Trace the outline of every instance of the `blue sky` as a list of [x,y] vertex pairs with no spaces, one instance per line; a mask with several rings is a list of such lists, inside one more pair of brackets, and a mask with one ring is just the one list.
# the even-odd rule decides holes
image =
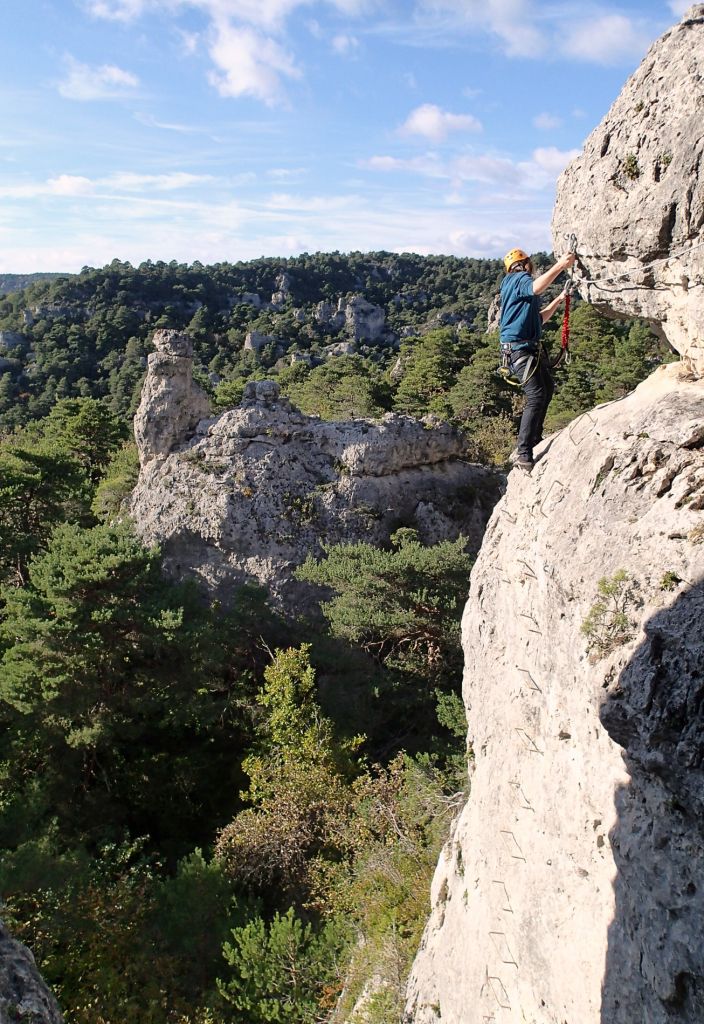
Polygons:
[[0,60],[2,123],[0,130],[0,272],[73,271],[118,259],[217,262],[318,251],[383,250],[496,257],[516,243],[529,250],[550,248],[549,224],[557,175],[603,116],[651,43],[690,6],[688,0],[628,0],[613,4],[574,0],[227,0],[4,0]]

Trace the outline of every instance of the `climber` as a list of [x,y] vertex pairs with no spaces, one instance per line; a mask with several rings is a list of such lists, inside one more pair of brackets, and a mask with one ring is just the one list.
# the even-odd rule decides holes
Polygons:
[[503,361],[520,383],[525,395],[525,405],[520,424],[516,465],[529,474],[534,466],[533,448],[542,438],[543,422],[554,391],[554,383],[547,355],[540,342],[542,326],[552,315],[566,296],[567,289],[541,309],[538,298],[562,272],[571,268],[576,258],[573,251],[561,256],[553,266],[533,280],[533,265],[528,255],[521,249],[513,248],[504,258],[506,273],[501,285],[500,341]]

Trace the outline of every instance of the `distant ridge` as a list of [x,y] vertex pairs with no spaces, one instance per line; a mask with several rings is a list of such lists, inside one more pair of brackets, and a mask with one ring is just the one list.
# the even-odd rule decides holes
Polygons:
[[38,281],[51,280],[60,277],[70,277],[71,275],[59,272],[49,272],[45,273],[17,274],[0,274],[0,295],[21,290],[33,283]]

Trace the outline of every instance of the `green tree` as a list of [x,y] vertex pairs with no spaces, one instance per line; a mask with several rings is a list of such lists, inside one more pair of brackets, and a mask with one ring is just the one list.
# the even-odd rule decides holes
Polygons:
[[403,374],[398,385],[394,399],[394,408],[399,411],[421,416],[429,412],[448,417],[450,409],[447,395],[463,362],[469,356],[470,346],[462,343],[451,329],[437,329],[403,343],[400,352],[400,360]]
[[390,406],[389,390],[379,370],[368,361],[357,355],[332,357],[322,365],[313,369],[299,382],[289,374],[284,383],[285,394],[304,412],[320,416],[326,419],[343,419],[353,417],[379,418]]
[[224,957],[231,970],[229,978],[218,983],[221,996],[235,1009],[234,1024],[316,1024],[332,1010],[342,985],[340,955],[345,945],[340,926],[328,921],[317,934],[311,924],[302,922],[291,907],[284,915],[276,913],[270,923],[259,917],[232,931],[232,941],[224,944]]
[[11,442],[0,446],[0,582],[7,581],[21,586],[26,580],[28,562],[32,555],[45,547],[54,528],[63,521],[85,522],[89,515],[90,487],[83,467],[75,456],[54,444],[29,447]]
[[69,399],[58,401],[46,418],[25,429],[24,437],[37,443],[47,443],[67,452],[80,463],[92,483],[96,483],[103,474],[112,455],[125,439],[127,433],[125,427],[103,402],[91,398]]
[[434,748],[448,755],[447,737],[438,732],[435,713],[438,694],[458,693],[462,667],[459,621],[467,593],[472,562],[462,538],[425,548],[413,530],[401,529],[392,538],[393,550],[387,551],[363,543],[331,546],[319,562],[310,557],[297,572],[298,578],[332,589],[334,596],[320,605],[333,635],[362,649],[384,670],[383,681],[378,680],[377,731],[385,737],[384,748],[397,750],[401,744],[418,749]]
[[124,526],[98,526],[87,530],[68,524],[57,528],[46,552],[32,561],[26,588],[5,591],[5,616],[0,628],[0,711],[4,728],[0,792],[14,811],[18,836],[38,834],[55,818],[62,834],[76,842],[119,836],[126,827],[134,834],[159,836],[166,845],[198,842],[224,813],[237,807],[238,764],[231,751],[241,745],[244,726],[240,704],[252,687],[243,662],[250,643],[240,618],[207,609],[192,586],[172,584],[162,579],[158,552],[145,550]]
[[270,896],[273,890],[286,901],[294,900],[300,905],[310,898],[312,884],[311,865],[317,856],[338,857],[334,837],[351,801],[347,781],[355,772],[353,753],[361,740],[337,740],[331,721],[321,714],[316,698],[315,673],[309,662],[309,646],[300,648],[277,652],[265,672],[265,685],[256,697],[263,716],[259,722],[257,750],[246,757],[242,765],[249,778],[249,788],[243,796],[251,806],[238,814],[219,836],[216,852],[230,874],[251,891]]

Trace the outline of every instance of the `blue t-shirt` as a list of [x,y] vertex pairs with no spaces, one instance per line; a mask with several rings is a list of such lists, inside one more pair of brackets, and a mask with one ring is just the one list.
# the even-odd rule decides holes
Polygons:
[[530,274],[525,272],[507,274],[502,282],[500,290],[501,302],[500,331],[500,339],[502,343],[508,342],[516,350],[523,348],[537,350],[542,330],[542,321],[540,313],[540,300],[533,292],[533,280]]

